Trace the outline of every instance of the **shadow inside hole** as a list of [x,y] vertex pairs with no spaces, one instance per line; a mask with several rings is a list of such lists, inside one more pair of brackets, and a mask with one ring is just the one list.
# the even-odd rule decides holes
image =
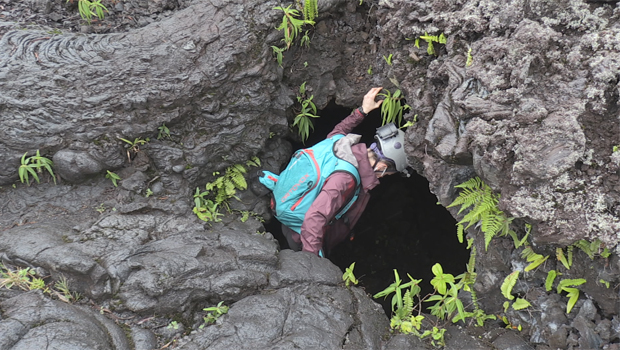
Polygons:
[[[387,176],[381,179],[381,184],[371,191],[371,197],[367,207],[353,231],[353,240],[347,240],[333,249],[328,258],[344,271],[352,262],[356,262],[354,273],[360,282],[359,286],[372,295],[385,289],[394,281],[394,268],[398,271],[401,280],[405,283],[409,281],[408,274],[417,279],[423,279],[421,297],[433,291],[430,282],[433,276],[430,268],[436,263],[440,263],[446,273],[457,275],[464,272],[469,258],[469,251],[456,238],[456,221],[443,206],[437,204],[437,197],[430,192],[427,180],[415,172],[408,178],[397,175]],[[320,118],[314,120],[315,129],[305,144],[292,141],[294,150],[310,147],[325,138],[335,125],[351,113],[352,109],[331,104],[319,112]],[[362,135],[362,141],[368,145],[373,142],[376,129],[381,126],[380,112],[376,109],[352,132]],[[287,249],[288,245],[283,235],[278,221],[274,218],[266,227],[278,240],[282,249]],[[391,294],[387,298],[375,300],[381,303],[387,315],[391,316]]]

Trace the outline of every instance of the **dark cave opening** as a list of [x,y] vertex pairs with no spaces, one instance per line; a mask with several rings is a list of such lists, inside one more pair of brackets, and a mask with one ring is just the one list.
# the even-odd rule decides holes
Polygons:
[[[469,253],[464,244],[459,243],[456,237],[456,221],[443,206],[437,204],[437,197],[430,192],[427,180],[414,171],[409,178],[394,174],[381,179],[381,184],[371,191],[371,198],[362,217],[353,230],[353,240],[343,242],[333,250],[328,258],[343,270],[356,262],[354,273],[367,293],[372,295],[384,289],[394,282],[394,268],[404,282],[408,281],[407,273],[417,279],[422,279],[422,295],[432,292],[430,281],[433,276],[430,268],[436,263],[440,263],[445,271],[454,275],[462,273],[469,258]],[[339,106],[332,102],[319,113],[320,118],[314,120],[315,129],[305,144],[292,140],[294,150],[311,146],[324,139],[334,126],[351,113],[351,109]],[[352,132],[362,135],[362,141],[368,145],[372,142],[376,128],[381,126],[381,114],[376,109]],[[280,223],[274,219],[265,226],[278,240],[282,249],[287,249],[288,245],[281,231]],[[391,313],[391,295],[385,299],[375,300],[381,304],[389,317]]]

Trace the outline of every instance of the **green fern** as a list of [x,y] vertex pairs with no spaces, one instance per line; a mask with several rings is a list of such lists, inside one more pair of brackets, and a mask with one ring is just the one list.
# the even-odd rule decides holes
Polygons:
[[550,257],[548,255],[544,256],[533,251],[534,250],[530,247],[526,247],[521,253],[521,257],[531,264],[527,265],[523,271],[528,272],[536,268],[544,262]]
[[395,310],[395,317],[400,318],[398,319],[402,320],[409,318],[412,314],[413,310],[413,299],[414,295],[412,295],[410,290],[406,290],[404,295],[403,298],[403,304],[402,308]]
[[260,167],[261,163],[259,158],[257,156],[253,156],[250,160],[246,161],[246,165],[250,167]]
[[[607,248],[603,244],[599,239],[595,239],[592,243],[582,238],[582,240],[576,242],[570,247],[574,246],[579,248],[590,257],[591,261],[594,259],[595,255],[599,255],[604,258],[608,258],[611,254]],[[572,260],[572,254],[571,257]]]
[[[236,190],[245,190],[248,186],[245,176],[247,172],[246,166],[238,163],[228,167],[223,175],[217,178],[212,182],[207,183],[205,186],[206,192],[201,192],[198,187],[194,196],[195,207],[194,211],[201,220],[208,221],[219,221],[218,216],[221,216],[218,208],[223,205],[230,211],[228,201],[232,198],[239,199],[236,195]],[[257,157],[253,157],[245,163],[250,167],[256,167],[260,166],[260,161]],[[219,174],[219,172],[215,172],[214,175]]]
[[485,245],[485,250],[494,236],[500,236],[511,235],[516,241],[516,234],[509,228],[513,218],[508,218],[502,211],[498,209],[499,195],[493,193],[490,187],[483,182],[480,178],[476,177],[454,187],[462,189],[459,195],[448,207],[448,208],[460,205],[459,214],[465,210],[471,208],[467,214],[457,224],[457,235],[459,242],[463,242],[463,232],[474,225],[479,225],[481,231],[484,235]]
[[304,3],[303,11],[304,19],[308,22],[314,22],[314,20],[318,15],[318,1],[316,0],[305,0]]

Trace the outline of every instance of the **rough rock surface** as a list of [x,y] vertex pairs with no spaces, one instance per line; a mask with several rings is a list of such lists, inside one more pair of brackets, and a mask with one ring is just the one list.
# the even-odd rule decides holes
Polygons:
[[[227,167],[258,155],[267,169],[277,171],[290,153],[288,123],[294,115],[296,90],[305,81],[319,109],[331,101],[354,109],[370,85],[402,90],[418,119],[407,131],[409,162],[425,178],[444,207],[458,195],[453,186],[478,175],[501,196],[500,207],[510,217],[520,238],[530,224],[529,246],[549,259],[538,269],[525,272],[528,263],[510,239],[495,238],[486,251],[481,236],[471,229],[468,236],[475,238],[478,301],[488,314],[504,314],[509,327],[523,326],[523,332],[498,331],[507,325],[493,321],[478,336],[455,326],[449,327],[447,348],[545,349],[614,347],[620,340],[616,284],[620,283],[620,263],[616,254],[603,258],[603,245],[591,252],[574,248],[570,270],[555,258],[556,251],[581,239],[600,240],[609,248],[616,247],[620,230],[620,152],[614,152],[618,139],[619,8],[614,2],[571,0],[551,2],[543,0],[437,0],[321,1],[309,48],[296,45],[284,54],[283,69],[277,66],[270,45],[281,45],[281,34],[274,29],[282,19],[274,1],[127,1],[110,3],[108,18],[89,26],[81,21],[72,2],[45,0],[18,2],[0,0],[0,195],[0,256],[7,267],[30,267],[51,282],[66,279],[74,292],[80,292],[83,302],[71,305],[56,301],[53,293],[5,291],[0,292],[0,340],[2,349],[59,348],[144,349],[168,346],[173,339],[182,349],[237,348],[396,349],[426,348],[430,345],[412,336],[387,336],[388,319],[362,290],[342,286],[340,272],[327,260],[283,250],[255,218],[241,224],[239,214],[247,209],[269,218],[265,200],[246,190],[230,205],[234,211],[212,226],[201,222],[191,213],[193,192]],[[40,184],[19,184],[20,157],[37,151],[53,160],[58,186],[44,171]],[[585,279],[572,312],[567,313],[567,293],[544,288],[550,269],[563,274],[558,279]],[[533,305],[527,310],[506,309],[499,287],[506,276],[516,270],[523,272],[512,293]],[[222,301],[232,308],[213,325],[200,329],[204,308]],[[426,33],[447,35],[448,40],[430,56],[423,40],[418,48],[413,41]],[[117,187],[104,177],[110,170],[121,176]],[[135,149],[129,144],[149,138]]]

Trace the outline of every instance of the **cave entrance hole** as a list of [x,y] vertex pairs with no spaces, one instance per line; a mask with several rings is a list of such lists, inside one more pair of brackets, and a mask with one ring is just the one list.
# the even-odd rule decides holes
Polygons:
[[[370,200],[362,216],[353,231],[354,239],[343,242],[333,250],[328,258],[343,270],[356,262],[354,273],[367,293],[373,295],[389,286],[394,280],[393,270],[396,269],[404,283],[409,281],[408,274],[417,279],[422,279],[422,297],[433,290],[429,282],[433,276],[430,268],[436,263],[440,263],[445,272],[457,275],[465,271],[469,257],[469,253],[464,244],[459,243],[456,236],[456,221],[444,207],[437,204],[437,197],[429,191],[429,181],[415,172],[408,178],[397,175],[388,176],[381,179],[381,184],[372,190]],[[319,112],[320,117],[314,120],[314,131],[304,145],[297,141],[292,141],[294,150],[309,147],[324,139],[336,125],[350,114],[352,109],[340,106],[332,102],[328,106]],[[376,128],[381,126],[380,112],[376,109],[352,132],[362,135],[362,141],[368,145],[372,143]],[[278,240],[282,249],[289,249],[278,220],[274,219],[265,226]],[[384,299],[376,299],[382,305],[387,315],[391,317],[391,295]]]

